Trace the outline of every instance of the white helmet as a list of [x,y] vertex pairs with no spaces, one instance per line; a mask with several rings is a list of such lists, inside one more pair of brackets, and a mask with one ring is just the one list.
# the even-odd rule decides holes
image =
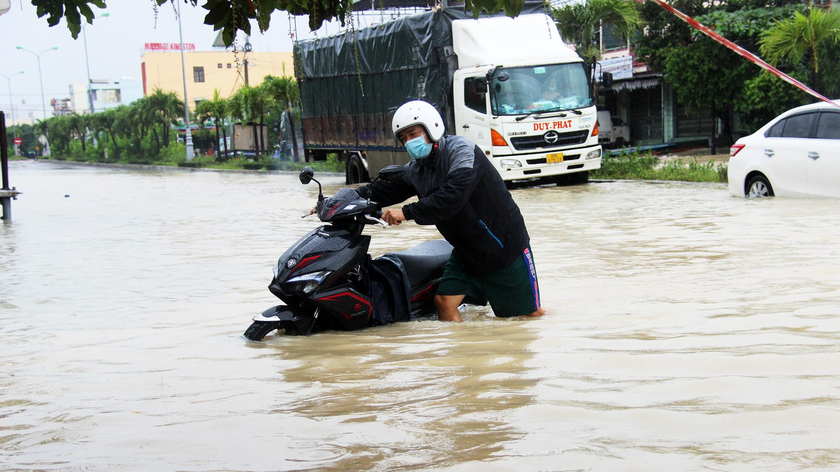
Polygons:
[[426,130],[426,134],[432,142],[438,142],[444,133],[444,127],[442,118],[438,111],[430,104],[421,100],[414,100],[406,103],[400,106],[395,113],[392,122],[392,129],[395,136],[400,131],[418,124],[422,125]]

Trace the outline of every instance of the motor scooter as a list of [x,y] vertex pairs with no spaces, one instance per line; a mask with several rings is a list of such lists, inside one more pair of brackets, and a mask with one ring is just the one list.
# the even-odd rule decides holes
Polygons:
[[[361,234],[366,225],[377,224],[387,228],[378,203],[361,197],[354,189],[345,187],[326,199],[311,167],[305,167],[298,176],[302,184],[318,183],[319,191],[315,212],[323,223],[328,223],[309,232],[282,254],[273,269],[273,279],[267,288],[284,303],[273,307],[256,316],[244,335],[248,340],[259,341],[274,330],[282,330],[287,334],[307,335],[326,330],[353,330],[434,316],[436,312],[433,299],[453,247],[443,239],[427,241],[402,252],[388,253],[373,260],[368,253],[371,236]],[[377,178],[387,181],[397,178],[405,169],[401,166],[389,166],[381,170]]]

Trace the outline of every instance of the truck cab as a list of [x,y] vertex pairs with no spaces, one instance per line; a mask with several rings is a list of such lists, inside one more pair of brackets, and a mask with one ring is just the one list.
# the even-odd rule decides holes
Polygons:
[[587,73],[581,58],[562,42],[553,21],[545,14],[530,14],[516,18],[498,17],[458,20],[452,22],[453,47],[458,59],[458,68],[453,77],[454,128],[447,131],[470,138],[482,149],[506,181],[551,177],[574,173],[577,180],[586,181],[589,170],[600,168],[601,148],[598,143],[596,111]]
[[477,144],[506,182],[540,179],[586,182],[589,171],[600,168],[601,158],[593,87],[582,59],[562,41],[553,18],[545,13],[545,4],[531,1],[523,7],[523,14],[513,19],[502,14],[472,18],[460,7],[441,8],[395,19],[383,25],[314,40],[301,41],[295,45],[295,64],[301,92],[302,122],[307,156],[319,160],[334,152],[346,165],[347,184],[366,181],[388,165],[404,164],[411,158],[390,130],[394,110],[409,100],[424,100],[436,108],[443,118],[447,134],[464,136]]

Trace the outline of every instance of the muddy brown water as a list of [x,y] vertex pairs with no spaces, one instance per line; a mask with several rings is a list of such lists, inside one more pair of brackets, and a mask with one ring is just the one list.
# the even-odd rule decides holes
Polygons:
[[[0,226],[0,470],[226,470],[249,471],[302,470],[606,470],[767,471],[840,470],[840,201],[784,199],[746,200],[729,196],[725,186],[616,182],[514,190],[530,231],[547,317],[528,321],[495,319],[487,309],[468,309],[464,323],[412,322],[348,333],[326,333],[308,337],[269,337],[265,343],[248,343],[241,335],[253,315],[276,303],[266,288],[276,257],[318,221],[299,218],[312,204],[318,188],[301,186],[294,175],[126,171],[35,162],[12,162],[10,179],[24,194],[13,203],[15,221]],[[408,224],[386,229],[369,228],[375,256],[437,237],[435,229]],[[323,178],[327,194],[342,186],[339,177]]]

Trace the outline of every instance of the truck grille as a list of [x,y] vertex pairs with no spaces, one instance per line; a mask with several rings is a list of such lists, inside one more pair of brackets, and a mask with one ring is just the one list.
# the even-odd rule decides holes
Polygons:
[[545,149],[549,149],[573,145],[581,144],[585,142],[589,134],[588,130],[563,133],[556,133],[559,137],[554,143],[549,143],[544,139],[544,135],[510,138],[511,145],[517,150],[528,150],[541,148]]

